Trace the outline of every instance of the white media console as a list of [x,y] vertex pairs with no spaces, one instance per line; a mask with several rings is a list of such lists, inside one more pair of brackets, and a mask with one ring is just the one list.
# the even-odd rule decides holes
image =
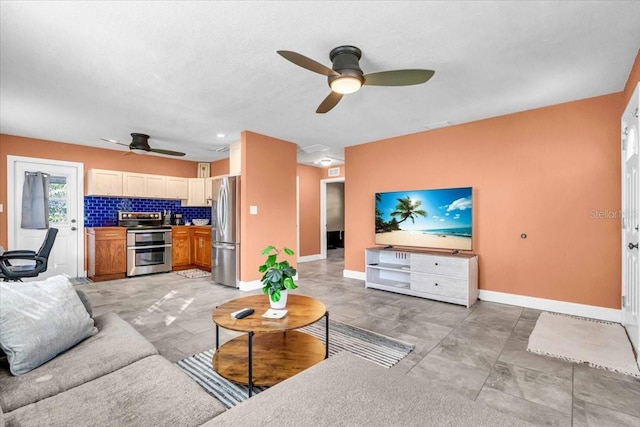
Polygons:
[[366,287],[394,292],[458,304],[469,307],[476,302],[478,291],[478,257],[473,254],[460,253],[456,254],[399,249],[368,248],[366,252]]

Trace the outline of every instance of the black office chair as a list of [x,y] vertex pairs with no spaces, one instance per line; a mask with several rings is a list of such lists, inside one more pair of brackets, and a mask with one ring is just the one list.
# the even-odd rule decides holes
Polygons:
[[[36,277],[47,270],[48,259],[59,229],[49,227],[44,242],[37,252],[29,250],[18,250],[6,251],[0,254],[0,278],[4,281],[22,281],[21,278]],[[14,260],[31,261],[30,263],[26,264],[13,265],[11,261],[16,261]]]

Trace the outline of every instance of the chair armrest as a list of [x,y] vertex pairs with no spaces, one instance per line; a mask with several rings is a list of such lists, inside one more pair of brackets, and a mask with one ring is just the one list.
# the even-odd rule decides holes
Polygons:
[[9,252],[6,252],[2,255],[0,255],[0,261],[20,259],[33,261],[37,258],[36,253],[28,251],[13,251]]
[[31,257],[35,256],[37,252],[30,250],[14,250],[10,251],[6,251],[1,254],[0,253],[0,258],[4,258],[13,255],[19,255]]

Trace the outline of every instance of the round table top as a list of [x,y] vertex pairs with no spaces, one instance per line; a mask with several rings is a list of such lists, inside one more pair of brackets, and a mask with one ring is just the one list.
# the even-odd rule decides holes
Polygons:
[[[217,307],[212,313],[212,319],[215,324],[226,329],[242,332],[273,332],[290,330],[300,328],[316,322],[324,316],[327,310],[323,303],[311,297],[289,293],[285,310],[288,310],[286,316],[280,319],[273,319],[261,317],[270,307],[269,297],[263,294],[244,297],[231,300]],[[230,314],[244,308],[251,308],[255,310],[252,314],[242,319],[236,319]]]

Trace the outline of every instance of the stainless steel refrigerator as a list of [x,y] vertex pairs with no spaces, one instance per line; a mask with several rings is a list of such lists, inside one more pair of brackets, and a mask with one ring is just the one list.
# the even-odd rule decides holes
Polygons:
[[218,197],[212,201],[212,280],[220,284],[233,287],[238,287],[240,266],[240,211],[239,207],[240,199],[239,195],[240,187],[239,177],[225,177],[212,182],[214,193]]

